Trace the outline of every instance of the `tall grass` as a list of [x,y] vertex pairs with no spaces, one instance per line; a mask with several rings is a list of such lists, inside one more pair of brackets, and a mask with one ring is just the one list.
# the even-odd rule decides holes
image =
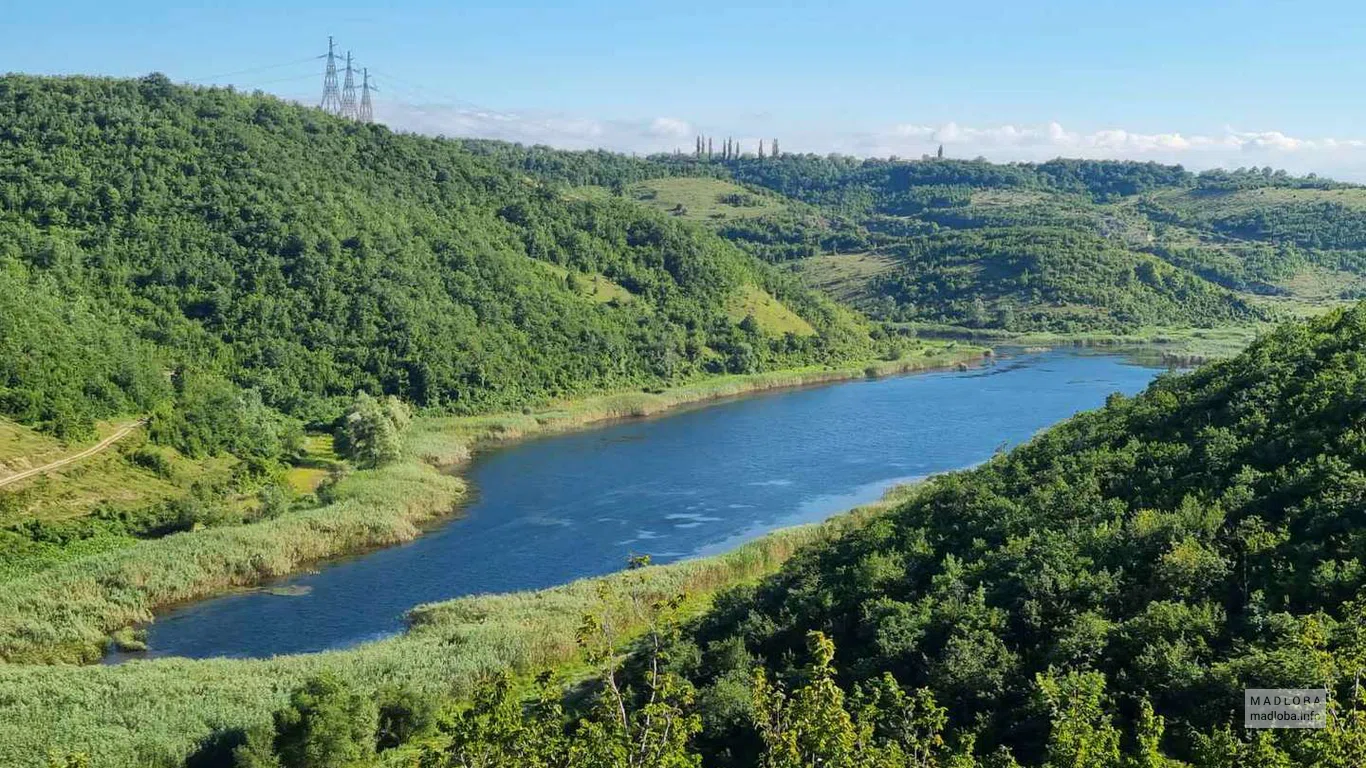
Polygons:
[[49,753],[84,752],[101,768],[178,766],[205,740],[217,732],[263,723],[305,677],[329,670],[367,691],[391,683],[428,693],[460,697],[488,672],[505,668],[524,673],[571,662],[578,656],[574,635],[585,612],[605,612],[629,629],[626,590],[643,577],[646,591],[659,594],[688,593],[692,609],[700,612],[719,589],[772,574],[798,548],[834,535],[863,519],[867,514],[840,517],[823,524],[780,531],[719,556],[583,580],[540,591],[464,598],[420,607],[412,612],[407,633],[347,650],[255,660],[208,660],[162,659],[111,666],[0,665],[0,766],[43,766]]
[[12,663],[89,662],[98,660],[110,632],[152,618],[154,610],[297,571],[307,564],[334,555],[398,543],[418,536],[422,522],[447,513],[461,496],[465,484],[426,465],[408,461],[380,470],[355,473],[338,484],[336,503],[254,524],[181,533],[74,561],[28,577],[9,581],[0,595],[0,658]]

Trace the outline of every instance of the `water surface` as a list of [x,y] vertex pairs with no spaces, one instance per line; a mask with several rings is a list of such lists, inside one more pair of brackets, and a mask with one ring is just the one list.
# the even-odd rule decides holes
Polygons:
[[1118,356],[1058,351],[1002,358],[984,369],[850,382],[761,394],[653,418],[521,442],[480,455],[466,471],[476,493],[459,517],[411,543],[344,560],[272,585],[273,590],[238,593],[196,603],[166,614],[149,627],[150,655],[258,657],[341,647],[402,631],[404,612],[417,604],[465,595],[541,588],[620,569],[631,554],[650,554],[656,563],[720,552],[779,527],[815,521],[877,498],[893,484],[975,464],[1074,413],[1101,405],[1108,393],[1137,393],[1158,372]]

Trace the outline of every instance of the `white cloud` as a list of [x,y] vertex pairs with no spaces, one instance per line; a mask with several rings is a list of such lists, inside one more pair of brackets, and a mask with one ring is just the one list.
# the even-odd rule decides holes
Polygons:
[[[1086,132],[1070,131],[1060,124],[971,126],[952,121],[940,124],[906,122],[875,131],[841,132],[833,129],[779,130],[760,125],[766,135],[778,135],[787,151],[911,157],[933,152],[941,143],[951,157],[983,156],[996,161],[1040,161],[1060,156],[1105,159],[1132,159],[1184,164],[1192,168],[1271,165],[1302,173],[1311,171],[1342,178],[1366,179],[1366,140],[1345,138],[1309,138],[1292,136],[1280,131],[1244,131],[1228,127],[1218,133],[1192,134],[1177,132],[1143,133],[1115,127]],[[572,149],[604,148],[624,152],[646,153],[692,149],[692,138],[699,131],[694,122],[675,116],[618,120],[534,111],[511,113],[485,109],[390,103],[376,106],[379,119],[397,129],[435,135],[491,138]],[[756,149],[761,136],[756,130],[734,134],[749,151]]]
[[513,113],[474,108],[391,103],[376,106],[376,119],[396,129],[431,135],[498,139],[529,144],[544,144],[565,149],[590,149],[603,148],[625,152],[659,152],[681,147],[691,150],[695,129],[686,121],[675,117],[663,116],[645,120],[603,120],[567,114],[531,111]]
[[650,129],[652,134],[660,137],[677,139],[686,138],[694,135],[694,129],[685,121],[670,117],[658,117],[652,121]]
[[1055,122],[1040,126],[1003,125],[987,127],[970,127],[952,121],[941,125],[901,124],[842,143],[844,150],[857,155],[914,157],[934,151],[942,143],[948,155],[963,157],[985,156],[996,161],[1044,160],[1059,156],[1104,159],[1132,159],[1184,164],[1193,168],[1271,165],[1297,172],[1315,172],[1347,178],[1366,179],[1366,140],[1356,139],[1296,137],[1281,131],[1242,131],[1229,128],[1213,134],[1145,133],[1113,127],[1087,133],[1070,131]]

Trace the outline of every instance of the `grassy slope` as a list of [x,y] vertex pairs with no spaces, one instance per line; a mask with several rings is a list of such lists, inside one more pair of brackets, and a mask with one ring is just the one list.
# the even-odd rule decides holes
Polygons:
[[865,252],[845,254],[822,254],[797,261],[791,266],[808,285],[826,293],[836,300],[852,304],[872,298],[873,279],[896,268],[897,260],[889,256]]
[[[168,448],[150,448],[166,457],[172,469],[171,477],[164,477],[128,461],[128,454],[147,445],[145,436],[137,431],[102,452],[45,473],[6,486],[3,490],[13,500],[9,515],[0,515],[0,524],[25,519],[56,520],[81,516],[100,506],[123,509],[183,496],[194,482],[225,476],[230,473],[234,460],[227,458],[191,460]],[[101,424],[98,428],[99,437],[86,443],[66,444],[12,422],[0,421],[0,438],[9,457],[0,464],[15,472],[42,465],[82,451],[114,431],[114,424]],[[0,470],[0,478],[12,473]]]
[[578,294],[596,303],[607,303],[613,301],[628,302],[636,298],[630,291],[600,274],[580,272],[546,262],[537,262],[543,268],[567,283],[572,280]]
[[[627,196],[646,204],[688,220],[718,223],[741,218],[755,218],[783,211],[789,207],[788,202],[773,194],[753,192],[733,182],[712,178],[669,177],[639,182],[627,188]],[[732,195],[737,195],[754,204],[748,205],[734,205],[722,199]]]
[[791,333],[801,336],[812,336],[816,334],[815,329],[804,319],[758,286],[747,285],[727,303],[727,310],[730,317],[738,322],[750,316],[755,318],[761,330],[769,335],[780,336],[786,333]]
[[23,662],[92,661],[98,658],[111,632],[151,618],[156,609],[289,573],[320,559],[409,540],[420,534],[420,524],[450,512],[463,495],[463,482],[438,471],[435,467],[459,462],[486,441],[567,430],[604,419],[643,416],[679,405],[763,390],[869,375],[929,369],[981,358],[983,350],[971,347],[923,346],[896,361],[847,368],[814,368],[787,372],[721,377],[655,394],[635,392],[594,397],[527,414],[433,419],[418,423],[410,438],[410,459],[382,469],[356,472],[336,485],[333,502],[318,509],[289,513],[265,522],[176,534],[65,564],[9,583],[0,595],[0,659]]
[[[137,430],[100,453],[40,475],[0,488],[0,541],[6,555],[0,558],[0,583],[27,577],[82,558],[139,545],[138,535],[113,526],[101,528],[99,522],[146,514],[146,510],[171,501],[204,499],[205,488],[230,488],[220,493],[214,492],[209,503],[227,513],[253,514],[260,504],[254,487],[233,489],[233,477],[241,462],[229,455],[189,458],[170,448],[150,444],[142,430]],[[68,444],[13,422],[0,420],[0,437],[7,459],[2,463],[12,469],[37,466],[77,453],[95,442]],[[330,435],[313,435],[307,440],[303,457],[282,476],[297,503],[302,503],[342,464],[332,448]],[[165,459],[166,472],[159,472],[137,463],[134,456],[156,454]],[[52,526],[49,531],[35,536],[25,527],[35,522]],[[95,521],[91,528],[62,527],[66,523],[76,523],[80,517]],[[99,440],[116,429],[115,423],[98,424]]]

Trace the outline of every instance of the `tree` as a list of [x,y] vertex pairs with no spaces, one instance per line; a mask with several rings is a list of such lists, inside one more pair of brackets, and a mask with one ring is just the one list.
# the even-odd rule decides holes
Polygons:
[[947,752],[943,734],[948,722],[948,710],[937,705],[933,694],[927,687],[905,692],[890,673],[885,673],[882,677],[858,686],[855,691],[854,704],[857,722],[865,728],[864,742],[870,736],[878,741],[883,761],[897,768],[934,768]]
[[1149,700],[1145,698],[1140,701],[1139,716],[1135,726],[1136,752],[1124,762],[1125,768],[1176,768],[1179,764],[1164,755],[1161,748],[1161,744],[1165,727],[1165,719],[1155,713]]
[[998,310],[998,323],[999,327],[1005,330],[1014,330],[1016,322],[1016,316],[1014,303],[1007,299],[1001,305]]
[[373,699],[356,692],[334,675],[326,673],[307,681],[292,693],[288,705],[274,714],[273,749],[282,768],[348,768],[373,757],[375,750],[377,711]]
[[559,701],[559,692],[550,683],[550,675],[542,675],[538,680],[537,701],[528,709],[516,694],[507,671],[500,671],[478,685],[471,700],[442,730],[449,740],[444,749],[425,748],[421,765],[433,768],[466,768],[472,766],[517,766],[525,768],[549,768],[567,765],[569,744],[563,733],[563,713]]
[[851,716],[845,704],[845,694],[834,680],[834,643],[821,632],[811,631],[807,639],[812,662],[804,671],[805,685],[790,694],[771,682],[762,666],[755,671],[752,689],[754,717],[764,748],[760,761],[761,768],[936,768],[943,761],[948,766],[974,766],[971,738],[963,741],[956,749],[946,748],[942,733],[948,721],[947,710],[938,706],[927,688],[906,693],[889,674],[858,687],[853,698],[858,717]]
[[233,749],[232,755],[234,768],[282,768],[281,762],[275,751],[275,731],[273,725],[257,725],[246,730],[243,741]]
[[733,344],[726,362],[726,369],[728,373],[739,374],[750,373],[756,370],[758,366],[758,356],[753,345],[747,342],[740,341]]
[[763,668],[756,670],[753,684],[754,708],[765,750],[761,764],[763,768],[804,768],[808,766],[845,766],[850,764],[858,743],[858,735],[853,720],[845,708],[843,691],[835,684],[833,671],[834,645],[822,632],[808,633],[808,646],[813,658],[808,671],[809,683],[789,697],[783,690],[771,684]]
[[1060,675],[1052,671],[1035,676],[1040,696],[1050,715],[1051,730],[1048,742],[1048,767],[1053,768],[1116,768],[1120,765],[1119,732],[1112,724],[1105,707],[1105,679],[1100,673],[1071,671]]
[[384,751],[404,744],[431,727],[435,721],[436,703],[432,698],[420,694],[410,689],[387,686],[380,689],[377,698],[378,704],[376,738],[377,751]]
[[[569,764],[613,768],[697,768],[701,757],[690,751],[688,744],[701,728],[701,719],[694,710],[695,690],[689,682],[669,669],[670,649],[679,638],[676,618],[685,597],[681,594],[656,594],[649,590],[645,578],[631,579],[625,589],[626,599],[625,614],[630,624],[643,624],[645,629],[638,646],[642,672],[638,680],[641,690],[636,696],[626,687],[618,648],[623,639],[622,626],[608,607],[615,599],[604,584],[598,593],[604,609],[584,617],[577,638],[588,662],[599,670],[600,692],[588,718],[581,719],[571,743]],[[634,571],[649,566],[649,556],[632,557],[628,569]]]
[[984,327],[987,323],[987,315],[986,304],[980,296],[975,296],[972,301],[968,319],[971,326],[978,327]]
[[337,440],[340,451],[363,467],[376,467],[397,460],[403,453],[402,435],[411,421],[411,413],[403,402],[392,396],[380,401],[361,391],[343,418]]

